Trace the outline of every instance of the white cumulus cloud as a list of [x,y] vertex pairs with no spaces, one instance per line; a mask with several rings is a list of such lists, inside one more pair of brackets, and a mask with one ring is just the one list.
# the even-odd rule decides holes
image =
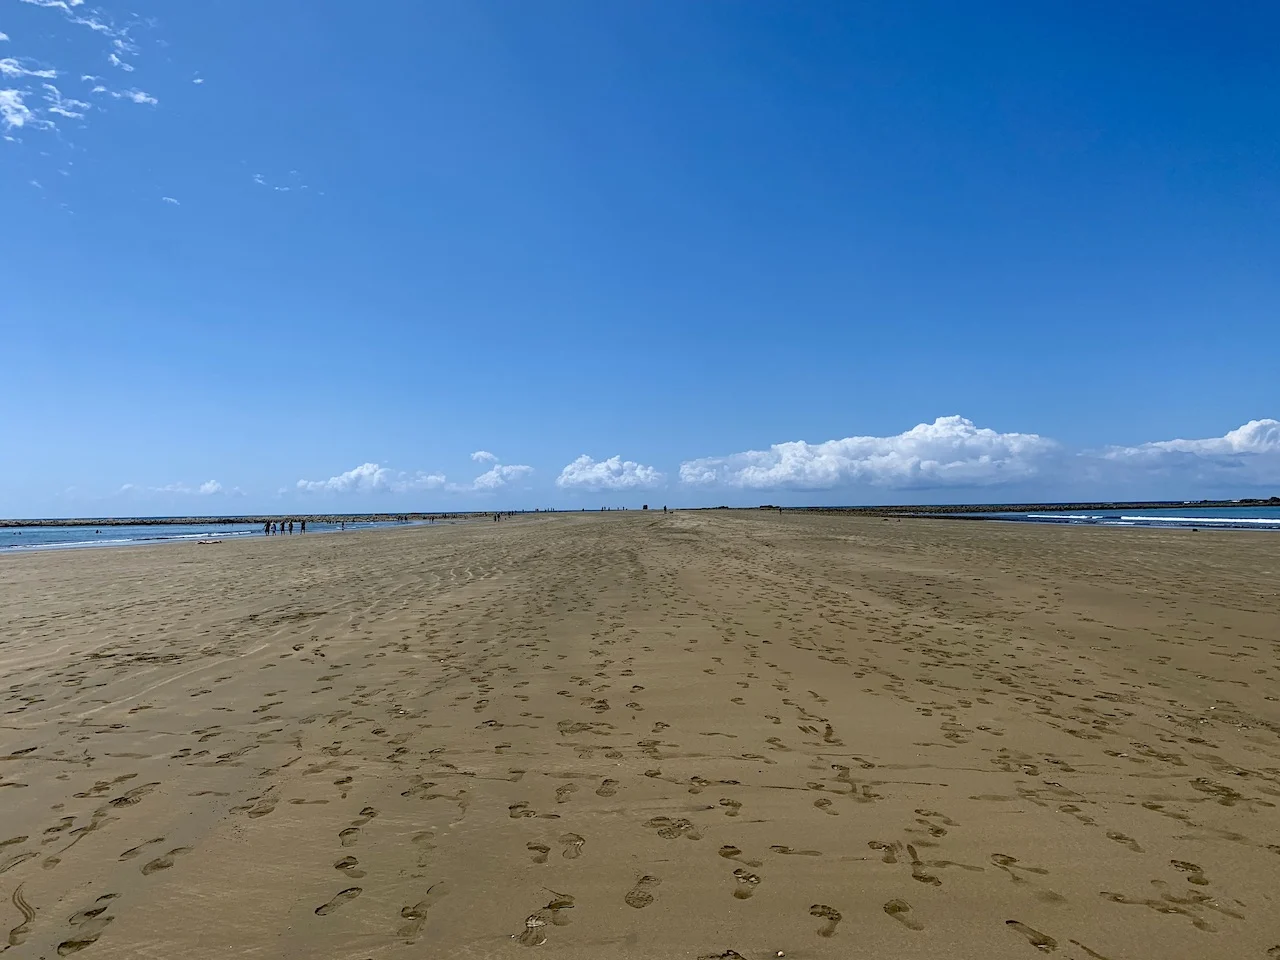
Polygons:
[[563,468],[555,484],[564,489],[578,489],[590,491],[612,491],[660,487],[665,481],[664,475],[655,468],[614,456],[602,461],[596,461],[588,455],[584,454]]
[[471,460],[479,462],[497,462],[498,459],[496,455],[486,450],[477,450],[471,454]]
[[0,31],[0,42],[5,42],[10,40],[10,37],[6,34]]
[[296,488],[303,492],[338,494],[363,493],[403,493],[441,488],[445,483],[445,477],[440,474],[431,474],[423,472],[410,473],[392,470],[376,463],[368,462],[336,476],[323,480],[297,480]]
[[949,416],[918,425],[898,435],[884,437],[858,436],[812,444],[802,440],[775,444],[769,448],[682,462],[679,475],[682,483],[756,489],[825,490],[860,484],[892,488],[922,488],[952,486],[984,486],[1033,478],[1060,452],[1056,442],[1036,434],[1000,433],[958,416]]
[[1127,472],[1176,478],[1191,486],[1208,484],[1219,485],[1228,483],[1246,485],[1280,484],[1280,421],[1273,419],[1251,420],[1219,437],[1157,441],[1131,446],[1114,446],[1101,451],[1101,457],[1108,466]]
[[1178,439],[1151,442],[1131,447],[1111,447],[1103,454],[1109,459],[1121,460],[1131,458],[1152,460],[1182,455],[1202,457],[1230,457],[1263,454],[1280,454],[1280,422],[1272,418],[1251,421],[1218,437],[1192,440]]
[[526,476],[533,472],[533,467],[526,465],[511,465],[495,464],[490,470],[476,477],[473,483],[473,488],[477,490],[497,490]]

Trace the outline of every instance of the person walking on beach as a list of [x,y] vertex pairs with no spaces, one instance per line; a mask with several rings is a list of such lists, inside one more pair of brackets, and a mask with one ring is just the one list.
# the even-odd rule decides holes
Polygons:
[[291,519],[288,523],[288,532],[291,536],[293,533],[294,523]]
[[265,535],[270,536],[270,525],[269,521],[264,523],[263,531]]
[[306,520],[302,519],[300,522],[300,533],[305,535],[306,529]]

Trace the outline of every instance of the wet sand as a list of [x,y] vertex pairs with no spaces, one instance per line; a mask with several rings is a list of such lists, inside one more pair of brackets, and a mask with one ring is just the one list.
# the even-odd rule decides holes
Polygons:
[[769,958],[1031,958],[1206,960],[1280,955],[1280,536],[708,512],[535,517],[451,527],[0,557],[0,947],[15,957],[156,958]]

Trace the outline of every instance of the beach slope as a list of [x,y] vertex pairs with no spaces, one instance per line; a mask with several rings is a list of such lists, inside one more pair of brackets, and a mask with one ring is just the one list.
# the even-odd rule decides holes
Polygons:
[[153,958],[632,957],[677,958],[1030,958],[1206,960],[1280,955],[1280,536],[1243,533],[1096,529],[714,511],[524,517],[493,524],[0,557],[0,948],[17,957]]

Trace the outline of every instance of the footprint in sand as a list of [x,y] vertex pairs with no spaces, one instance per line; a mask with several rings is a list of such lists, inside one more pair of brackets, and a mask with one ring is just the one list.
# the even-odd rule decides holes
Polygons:
[[912,908],[906,901],[895,898],[885,903],[883,909],[885,913],[905,926],[909,929],[917,931],[924,929],[923,924],[911,915]]
[[555,896],[546,906],[526,918],[524,932],[514,937],[521,945],[531,947],[544,945],[547,941],[546,930],[548,925],[563,926],[570,924],[568,917],[563,915],[563,911],[573,908],[575,897],[551,891]]
[[703,837],[689,820],[682,818],[677,819],[661,816],[646,821],[646,826],[655,829],[660,837],[664,839],[677,839],[683,836],[691,840],[699,840]]
[[1169,861],[1175,868],[1188,874],[1187,881],[1192,884],[1203,886],[1210,884],[1208,880],[1204,875],[1203,868],[1196,864],[1191,862],[1176,860]]
[[797,850],[784,845],[773,845],[769,848],[774,852],[783,855],[818,856],[822,855],[820,851],[814,850]]
[[144,876],[170,868],[174,865],[174,858],[191,851],[193,847],[179,847],[171,850],[166,854],[150,861],[141,867],[141,872]]
[[749,859],[742,859],[743,855],[743,851],[739,848],[733,845],[722,845],[718,852],[720,856],[726,859],[735,860],[753,868],[761,866],[761,861]]
[[347,856],[340,859],[334,863],[334,868],[339,871],[344,873],[344,875],[352,879],[359,879],[365,876],[366,872],[358,868],[359,860],[353,856]]
[[881,851],[882,855],[882,862],[888,864],[896,864],[898,861],[898,854],[902,848],[902,844],[897,841],[892,842],[874,841],[869,841],[868,846],[872,849]]
[[646,874],[638,880],[635,885],[624,897],[624,901],[628,906],[638,909],[642,909],[652,904],[655,898],[651,891],[661,883],[660,879]]
[[97,898],[93,907],[75,914],[67,921],[77,930],[74,936],[58,944],[56,949],[59,956],[71,955],[94,944],[114,918],[103,914],[118,895],[111,892]]
[[1143,853],[1144,849],[1135,839],[1117,831],[1107,831],[1106,835],[1109,839],[1118,843],[1137,853]]
[[154,791],[156,787],[160,786],[160,782],[153,782],[136,787],[120,796],[108,801],[108,804],[113,807],[120,807],[133,805],[139,803],[143,797]]
[[732,895],[738,899],[748,899],[752,897],[762,878],[758,875],[738,867],[734,872],[734,877],[737,882]]
[[575,784],[570,783],[557,788],[555,792],[556,802],[563,803],[571,799],[572,795],[578,791],[579,787]]
[[519,802],[509,806],[509,817],[513,819],[532,817],[536,816],[535,812],[529,808],[528,802]]
[[828,798],[819,798],[812,803],[816,808],[829,815],[838,816],[838,812],[831,809],[832,804],[832,800]]
[[448,884],[443,880],[429,887],[423,899],[412,905],[403,907],[400,912],[400,916],[408,922],[402,925],[397,931],[397,935],[403,938],[411,939],[418,936],[426,920],[428,911],[430,907],[449,892]]
[[315,909],[315,914],[319,916],[325,916],[332,913],[347,902],[360,896],[363,891],[361,887],[353,886],[340,891],[329,901]]
[[338,836],[342,847],[349,847],[358,842],[361,834],[360,828],[356,827],[348,827],[339,832]]
[[158,837],[144,842],[123,852],[119,855],[118,860],[123,861],[131,859],[139,855],[147,846],[164,842],[165,837]]
[[273,812],[279,800],[273,796],[260,798],[247,812],[248,817],[256,819],[267,815]]
[[15,855],[0,862],[0,875],[6,872],[10,869],[26,861],[36,857],[38,854],[32,851]]
[[559,842],[565,845],[562,856],[566,859],[577,859],[581,854],[582,848],[585,842],[583,837],[575,833],[566,833],[559,838]]
[[725,811],[726,816],[735,817],[739,815],[741,811],[742,803],[736,800],[726,798],[719,801],[720,806],[726,808]]
[[842,914],[834,908],[825,904],[814,904],[810,909],[810,915],[821,918],[826,921],[818,931],[818,935],[825,938],[829,938],[835,935],[837,927],[842,919]]
[[550,849],[549,845],[531,842],[526,844],[526,849],[532,852],[532,861],[536,864],[543,864],[547,862]]
[[607,798],[613,796],[617,793],[618,781],[613,779],[605,779],[595,792],[598,796]]
[[1007,920],[1006,925],[1022,934],[1035,947],[1045,953],[1053,952],[1057,947],[1057,940],[1016,920]]

